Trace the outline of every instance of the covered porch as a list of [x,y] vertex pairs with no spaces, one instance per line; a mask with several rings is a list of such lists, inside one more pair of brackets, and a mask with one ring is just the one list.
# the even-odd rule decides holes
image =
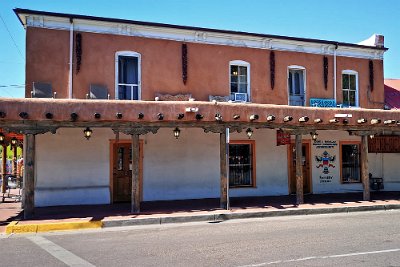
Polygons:
[[396,132],[398,127],[397,120],[399,113],[391,111],[373,110],[337,109],[297,107],[261,104],[247,104],[191,101],[175,102],[115,101],[53,100],[26,99],[20,100],[2,99],[0,126],[10,132],[16,132],[25,134],[24,142],[25,152],[25,181],[23,205],[25,218],[30,218],[34,215],[36,144],[36,135],[51,132],[55,133],[59,128],[76,128],[87,129],[83,134],[88,138],[95,134],[96,128],[103,128],[112,129],[117,141],[120,133],[130,136],[132,165],[130,212],[136,214],[143,212],[140,195],[140,156],[139,152],[140,142],[140,136],[150,133],[156,134],[160,128],[174,129],[197,128],[203,129],[207,133],[214,133],[219,135],[219,209],[229,209],[229,195],[227,158],[229,139],[229,134],[233,132],[243,132],[249,135],[258,129],[280,129],[289,134],[295,136],[296,160],[296,182],[296,205],[304,204],[302,160],[302,151],[301,146],[303,136],[317,131],[330,130],[338,130],[347,131],[352,134],[361,136],[361,147],[363,194],[363,200],[370,200],[367,156],[368,151],[367,140],[368,136],[386,131]]

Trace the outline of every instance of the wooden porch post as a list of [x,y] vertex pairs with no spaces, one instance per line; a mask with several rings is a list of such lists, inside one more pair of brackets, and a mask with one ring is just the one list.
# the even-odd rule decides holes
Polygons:
[[297,205],[302,204],[304,203],[303,184],[303,177],[302,156],[302,135],[300,134],[296,134],[295,138],[296,156],[296,203]]
[[227,151],[226,132],[224,131],[220,133],[220,207],[223,209],[227,209],[227,203],[228,205],[227,196]]
[[24,216],[25,220],[33,217],[34,209],[34,192],[35,170],[35,134],[26,134],[26,144],[24,164],[24,179],[23,188],[24,196],[23,200]]
[[131,212],[134,213],[139,213],[140,211],[140,193],[139,172],[139,134],[132,134],[132,181],[131,202]]
[[17,177],[17,145],[13,145],[12,148],[13,148],[13,152],[12,167],[12,173],[14,177]]
[[363,200],[366,201],[370,201],[370,192],[369,177],[369,173],[368,168],[369,170],[368,161],[368,136],[366,135],[362,135],[361,140],[362,138],[361,147],[361,171],[363,186]]
[[7,184],[6,177],[6,166],[7,152],[7,148],[6,144],[2,144],[2,150],[3,148],[2,155],[2,187],[1,191],[3,194],[6,193],[6,188]]

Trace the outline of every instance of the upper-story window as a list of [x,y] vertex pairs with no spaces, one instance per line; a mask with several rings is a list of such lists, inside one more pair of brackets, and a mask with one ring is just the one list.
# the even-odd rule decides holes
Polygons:
[[230,91],[231,99],[235,101],[243,101],[245,102],[250,101],[250,64],[247,62],[239,60],[235,60],[230,62]]
[[124,100],[141,100],[141,73],[140,69],[141,61],[141,54],[134,52],[127,52],[117,52],[116,55],[116,98]]
[[343,100],[342,105],[345,107],[358,107],[359,105],[358,92],[358,74],[356,71],[350,70],[344,70],[342,73],[342,88]]
[[289,66],[288,71],[288,91],[289,99],[288,101],[290,106],[304,106],[305,104],[305,68],[301,66]]

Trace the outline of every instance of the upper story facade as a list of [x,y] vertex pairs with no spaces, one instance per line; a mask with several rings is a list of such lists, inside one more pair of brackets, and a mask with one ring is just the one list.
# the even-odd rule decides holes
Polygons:
[[56,94],[56,98],[66,98],[81,99],[90,98],[95,88],[105,89],[110,99],[141,100],[154,100],[157,94],[189,94],[197,101],[209,101],[210,96],[224,96],[234,101],[242,101],[254,103],[302,106],[337,105],[344,107],[383,108],[384,102],[383,54],[387,49],[383,47],[383,42],[378,35],[372,45],[360,45],[329,41],[229,31],[85,16],[16,9],[15,12],[26,29],[26,97],[35,97],[35,84],[48,84]]

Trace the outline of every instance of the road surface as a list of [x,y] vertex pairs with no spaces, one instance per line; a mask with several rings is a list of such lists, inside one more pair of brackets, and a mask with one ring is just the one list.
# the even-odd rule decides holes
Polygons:
[[375,211],[344,214],[314,215],[235,220],[216,223],[195,223],[111,228],[105,229],[31,235],[17,235],[6,237],[0,237],[0,245],[1,251],[0,266],[150,266],[353,266],[400,266],[400,211]]

